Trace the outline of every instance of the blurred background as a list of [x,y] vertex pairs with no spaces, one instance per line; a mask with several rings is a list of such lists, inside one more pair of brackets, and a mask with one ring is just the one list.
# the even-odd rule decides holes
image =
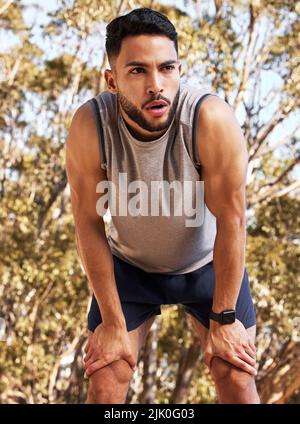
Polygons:
[[[247,219],[248,225],[246,265],[257,310],[257,344],[259,368],[257,384],[262,403],[300,403],[299,275],[300,255],[299,235],[300,211],[299,129],[300,125],[300,2],[287,0],[205,0],[191,1],[79,0],[16,1],[0,0],[0,311],[0,403],[81,403],[85,401],[87,386],[82,367],[83,347],[87,338],[86,317],[90,296],[87,280],[77,254],[69,191],[65,169],[65,143],[72,116],[79,105],[105,89],[104,70],[109,67],[104,48],[106,25],[114,18],[138,7],[150,7],[168,16],[177,29],[179,40],[179,58],[185,69],[181,80],[197,87],[208,86],[231,105],[243,130],[248,145],[249,159],[247,186]],[[132,380],[126,403],[216,403],[214,384],[201,360],[201,351],[181,307],[177,305],[165,305],[153,325],[141,354],[137,372]]]

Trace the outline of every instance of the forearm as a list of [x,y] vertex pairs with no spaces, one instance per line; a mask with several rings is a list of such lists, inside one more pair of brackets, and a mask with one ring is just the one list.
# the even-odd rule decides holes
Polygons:
[[246,230],[245,219],[232,218],[217,221],[217,233],[214,246],[214,262],[215,284],[213,299],[213,312],[218,313],[226,309],[235,309],[236,303],[240,289],[244,272],[245,260]]
[[103,322],[112,323],[121,326],[126,326],[125,318],[121,306],[119,295],[117,289],[114,273],[114,266],[111,251],[103,228],[90,224],[84,224],[77,228],[77,243],[80,257],[100,310]]

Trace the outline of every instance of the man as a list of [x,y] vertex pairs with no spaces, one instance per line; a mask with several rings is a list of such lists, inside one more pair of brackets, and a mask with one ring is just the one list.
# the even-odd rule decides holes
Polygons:
[[[87,403],[124,403],[141,348],[152,324],[162,304],[183,304],[202,345],[204,360],[213,376],[219,403],[259,403],[255,382],[255,311],[250,293],[248,276],[245,267],[245,185],[248,156],[242,132],[230,107],[217,96],[179,82],[182,68],[178,60],[177,33],[171,22],[162,14],[147,8],[141,8],[113,20],[107,27],[106,48],[111,69],[104,72],[108,90],[83,104],[74,114],[67,142],[67,171],[79,253],[94,294],[88,317],[89,338],[85,350],[85,370],[89,383]],[[190,219],[195,201],[200,210],[198,181],[203,181],[204,199],[201,216],[194,221]],[[170,182],[174,182],[171,198],[176,210],[169,213],[166,193]],[[104,226],[103,216],[109,206],[111,217],[108,227]],[[156,181],[163,182],[162,198],[154,190]],[[196,190],[179,191],[188,187],[187,182],[196,183]],[[180,201],[184,196],[184,213],[178,213]],[[129,196],[139,189],[139,195]],[[159,197],[158,210],[154,203]]]

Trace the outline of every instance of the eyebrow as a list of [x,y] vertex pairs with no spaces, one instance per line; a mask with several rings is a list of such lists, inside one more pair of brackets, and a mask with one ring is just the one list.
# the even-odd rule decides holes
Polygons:
[[[126,67],[135,66],[139,66],[148,67],[150,66],[145,63],[137,61],[130,61],[132,62],[128,62],[125,66]],[[159,65],[160,67],[163,66],[167,66],[169,65],[179,63],[175,60],[169,60],[164,62]]]

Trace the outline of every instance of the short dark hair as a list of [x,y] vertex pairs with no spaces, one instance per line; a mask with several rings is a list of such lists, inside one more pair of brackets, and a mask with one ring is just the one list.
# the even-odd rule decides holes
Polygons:
[[122,40],[127,36],[130,36],[146,34],[162,34],[166,36],[174,42],[175,48],[178,56],[178,36],[175,27],[166,16],[150,8],[138,8],[125,15],[113,19],[106,27],[106,41],[105,46],[110,66],[120,53]]

